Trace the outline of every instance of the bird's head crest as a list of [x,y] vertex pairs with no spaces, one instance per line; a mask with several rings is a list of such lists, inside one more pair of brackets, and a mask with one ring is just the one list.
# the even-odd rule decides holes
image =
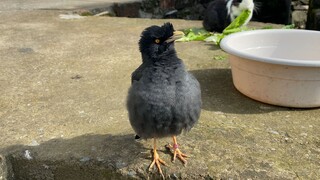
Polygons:
[[170,23],[165,23],[164,25],[160,26],[151,26],[147,28],[142,32],[141,37],[139,44],[140,52],[152,58],[157,58],[167,53],[168,52],[175,52],[173,45],[173,43],[176,38],[172,38],[174,37],[174,33],[175,31],[172,24]]

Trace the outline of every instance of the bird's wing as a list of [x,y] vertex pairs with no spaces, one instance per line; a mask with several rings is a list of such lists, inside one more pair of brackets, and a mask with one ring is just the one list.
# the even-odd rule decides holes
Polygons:
[[133,83],[135,81],[139,81],[143,74],[143,70],[145,69],[145,64],[142,64],[132,73],[131,78],[131,83]]

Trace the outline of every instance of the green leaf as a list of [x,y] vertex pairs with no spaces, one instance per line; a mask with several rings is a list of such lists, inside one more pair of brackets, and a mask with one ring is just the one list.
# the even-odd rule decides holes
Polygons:
[[[243,10],[240,15],[225,28],[222,33],[213,33],[209,32],[202,28],[192,28],[184,30],[185,35],[181,38],[176,41],[180,41],[184,42],[193,41],[201,41],[212,42],[220,47],[220,43],[223,38],[228,35],[234,33],[244,31],[253,30],[255,29],[250,29],[243,25],[247,22],[247,21],[250,16],[251,12],[250,10]],[[287,25],[282,28],[284,29],[293,29],[295,28],[293,24],[291,25]],[[261,29],[273,29],[273,27],[271,26],[266,26]]]
[[225,60],[228,58],[224,55],[216,55],[215,57],[214,55],[214,60]]
[[239,16],[230,23],[229,26],[228,26],[223,30],[223,34],[228,35],[226,34],[230,34],[236,32],[242,31],[241,27],[242,27],[250,16],[251,12],[250,10],[245,10],[241,12]]
[[206,38],[205,41],[208,42],[213,42],[215,44],[219,45],[221,40],[226,36],[224,34],[216,33],[214,34],[213,35]]
[[205,41],[210,42],[210,41],[213,42],[219,46],[222,39],[226,36],[230,34],[242,31],[249,30],[248,28],[244,27],[243,26],[247,20],[250,16],[251,12],[250,10],[244,10],[246,11],[242,11],[240,15],[233,21],[230,24],[230,25],[225,28],[221,34],[217,33],[216,33],[209,37],[205,39]]
[[267,25],[269,26],[265,26],[260,29],[273,29],[273,26],[271,25]]
[[194,41],[203,41],[208,37],[212,35],[213,34],[209,32],[202,28],[192,28],[184,30],[185,35],[181,38],[176,41],[179,41],[183,42]]
[[295,25],[293,24],[289,24],[291,25],[286,25],[283,27],[281,28],[284,29],[294,29],[295,27]]

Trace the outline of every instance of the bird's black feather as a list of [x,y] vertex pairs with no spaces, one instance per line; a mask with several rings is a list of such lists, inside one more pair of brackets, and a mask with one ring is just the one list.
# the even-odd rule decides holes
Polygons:
[[[173,42],[166,42],[173,34],[174,30],[172,24],[167,23],[162,26],[151,26],[143,31],[139,42],[140,50],[142,54],[143,61],[139,68],[132,73],[132,84],[129,90],[127,101],[127,107],[129,114],[129,119],[133,128],[138,135],[143,138],[153,138],[171,136],[180,134],[184,130],[190,130],[199,119],[201,107],[201,96],[200,85],[194,76],[187,72],[183,62],[177,57]],[[159,39],[161,43],[156,43],[154,39]]]
[[144,64],[140,65],[132,74],[131,79],[131,83],[133,83],[135,81],[139,81],[143,74],[143,70],[144,70],[146,65]]

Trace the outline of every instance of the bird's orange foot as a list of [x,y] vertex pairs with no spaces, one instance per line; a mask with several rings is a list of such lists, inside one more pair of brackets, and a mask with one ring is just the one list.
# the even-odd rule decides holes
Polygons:
[[187,155],[182,153],[178,147],[179,147],[178,144],[174,144],[172,145],[168,144],[167,147],[167,148],[172,149],[173,149],[173,158],[172,162],[175,162],[176,157],[178,157],[183,163],[185,166],[187,163],[187,162],[185,158],[189,158],[188,157]]
[[165,179],[165,178],[161,169],[161,164],[165,165],[166,167],[167,165],[159,156],[159,155],[156,150],[154,150],[153,157],[153,161],[150,165],[149,167],[149,171],[151,171],[154,165],[156,165],[158,169],[160,174],[161,174],[162,178]]

